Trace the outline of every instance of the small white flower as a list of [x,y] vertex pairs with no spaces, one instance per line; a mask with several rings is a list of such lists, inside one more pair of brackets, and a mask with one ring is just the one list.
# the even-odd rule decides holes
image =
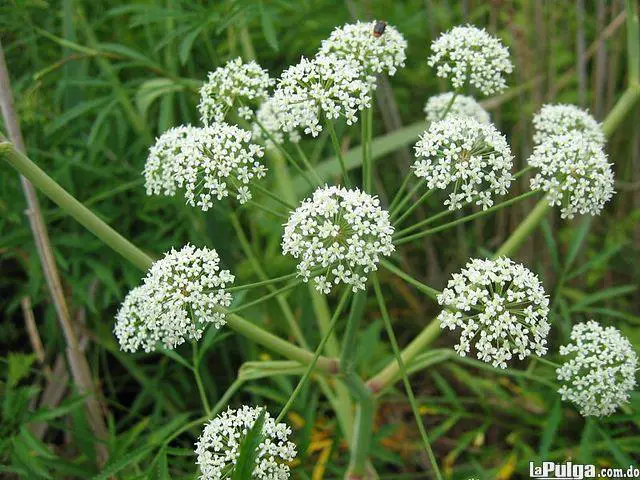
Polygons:
[[243,105],[238,111],[240,118],[249,119],[252,115],[252,111],[248,104],[253,104],[267,98],[267,92],[274,82],[269,76],[267,71],[263,69],[254,61],[243,63],[242,59],[238,57],[229,61],[223,66],[209,73],[208,80],[200,89],[200,102],[198,106],[202,122],[206,125],[213,122],[223,122],[227,113],[233,106]]
[[594,321],[574,325],[570,334],[571,343],[560,347],[560,354],[568,357],[556,371],[558,380],[563,383],[559,391],[563,400],[569,400],[578,406],[580,413],[584,416],[608,416],[615,412],[617,408],[628,402],[630,393],[636,385],[635,374],[638,367],[638,358],[630,342],[614,327],[604,328]]
[[[236,410],[229,409],[222,413],[205,425],[203,432],[196,444],[197,463],[201,472],[200,480],[221,480],[230,478],[233,472],[240,453],[240,448],[248,432],[252,428],[262,409],[248,406],[243,406]],[[292,430],[285,423],[276,423],[266,411],[262,434],[263,438],[256,452],[256,466],[250,478],[264,480],[286,480],[290,478],[290,468],[288,464],[293,461],[297,454],[295,444],[288,440]]]
[[600,124],[586,111],[579,108],[573,105],[563,104],[549,105],[543,106],[537,114],[533,117],[534,133],[533,139],[536,144],[541,143],[552,136],[569,133],[576,131],[582,133],[587,140],[603,145],[607,142]]
[[509,52],[499,39],[488,34],[485,30],[468,25],[455,27],[442,35],[434,41],[431,47],[432,53],[428,60],[429,66],[437,66],[436,71],[438,77],[450,79],[455,90],[460,90],[468,85],[475,87],[485,95],[490,95],[503,91],[507,86],[503,75],[512,73],[513,66],[509,58]]
[[425,179],[428,189],[446,189],[452,185],[453,189],[445,203],[450,210],[460,209],[467,203],[474,203],[486,209],[493,205],[493,195],[505,195],[514,177],[510,172],[512,168],[512,154],[505,138],[492,124],[485,125],[470,117],[451,117],[431,124],[418,141],[415,147],[415,152],[418,160],[411,166],[415,175]]
[[349,126],[358,120],[357,113],[371,105],[370,85],[363,78],[363,73],[357,62],[352,59],[339,58],[333,55],[318,55],[312,61],[303,57],[300,62],[284,71],[274,92],[272,108],[276,110],[284,132],[299,129],[315,137],[322,131],[322,124],[325,119],[330,121],[343,117]]
[[323,40],[319,55],[334,55],[338,57],[356,60],[371,83],[375,82],[375,74],[387,73],[392,76],[396,73],[398,67],[403,67],[406,57],[407,42],[394,26],[386,25],[384,33],[376,37],[373,32],[376,21],[371,22],[358,22],[354,24],[348,24],[335,28],[328,39]]
[[454,348],[459,355],[465,356],[473,345],[477,351],[477,358],[496,367],[505,368],[515,354],[521,361],[532,354],[543,355],[547,352],[546,341],[550,328],[547,318],[549,311],[549,301],[537,276],[525,267],[504,257],[493,260],[472,259],[461,272],[453,275],[447,286],[438,297],[438,302],[445,308],[438,317],[442,329],[461,330],[460,342]]
[[263,142],[267,148],[275,148],[274,141],[281,145],[287,140],[293,143],[298,143],[300,140],[300,134],[298,130],[291,128],[291,125],[286,125],[290,128],[286,130],[283,124],[281,111],[273,98],[267,98],[260,106],[256,114],[256,120],[252,124],[253,139],[258,142]]
[[[446,116],[446,118],[454,116],[472,117],[478,122],[482,124],[490,124],[490,117],[486,110],[480,106],[473,97],[462,95],[457,95],[452,103]],[[451,103],[453,92],[449,92],[430,97],[425,105],[424,110],[428,122],[431,123],[444,119],[443,115]]]
[[306,198],[291,215],[286,223],[282,246],[284,254],[291,254],[294,258],[300,259],[297,270],[306,282],[315,270],[320,270],[320,274],[314,278],[316,288],[323,293],[330,293],[332,286],[341,283],[351,286],[353,291],[364,290],[368,273],[377,269],[381,256],[388,256],[395,250],[392,241],[393,228],[390,223],[388,212],[381,209],[379,199],[357,189],[352,190],[334,186],[316,189],[311,198]]
[[215,123],[205,127],[179,126],[169,130],[159,137],[151,148],[144,170],[146,191],[148,195],[175,195],[178,189],[184,189],[187,204],[198,207],[205,211],[211,208],[215,199],[220,200],[234,192],[241,204],[251,198],[247,186],[255,178],[263,178],[266,173],[265,167],[258,161],[263,155],[263,148],[251,143],[252,133],[225,123]]
[[528,160],[529,165],[539,170],[530,182],[531,189],[546,192],[546,199],[550,206],[561,206],[561,218],[572,218],[577,214],[598,215],[614,194],[614,175],[601,144],[589,140],[581,133],[575,132],[549,137],[535,148]]
[[187,245],[177,251],[173,249],[161,259],[153,263],[141,286],[135,288],[128,294],[116,316],[115,334],[123,351],[135,352],[141,348],[147,352],[152,351],[160,344],[167,348],[172,349],[188,340],[199,340],[206,325],[211,323],[216,328],[220,328],[226,323],[225,315],[219,308],[231,306],[231,294],[224,289],[234,281],[234,276],[227,270],[220,270],[219,257],[215,250]]

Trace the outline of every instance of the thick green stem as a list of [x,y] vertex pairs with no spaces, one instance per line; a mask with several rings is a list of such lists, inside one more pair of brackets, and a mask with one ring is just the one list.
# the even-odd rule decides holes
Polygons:
[[413,392],[397,341],[394,333],[380,285],[376,275],[374,273],[373,278],[373,284],[380,312],[399,368],[410,405],[424,445],[432,467],[438,479],[443,480],[430,442]]
[[209,419],[211,416],[211,410],[204,387],[200,374],[199,370],[198,357],[198,347],[197,342],[193,341],[192,344],[192,368],[197,386],[204,409],[207,416]]
[[[405,365],[409,365],[414,357],[420,353],[440,335],[440,324],[438,320],[434,319],[429,323],[427,327],[420,332],[403,350],[400,354]],[[393,359],[383,370],[367,381],[367,386],[375,393],[379,393],[394,383],[399,377],[400,367],[397,360]]]
[[366,291],[360,291],[353,295],[350,313],[347,322],[346,330],[343,342],[341,358],[341,371],[345,374],[349,374],[355,370],[355,366],[359,328],[366,300]]
[[372,106],[366,109],[361,112],[361,131],[363,178],[363,188],[365,192],[370,192],[372,188],[373,174],[373,164],[371,156],[372,134],[373,103]]
[[611,137],[621,122],[633,108],[640,97],[640,84],[633,84],[628,87],[615,105],[605,119],[602,125],[602,129],[607,137]]
[[357,480],[364,479],[365,472],[367,471],[368,459],[373,429],[373,426],[376,404],[375,398],[359,376],[355,372],[351,372],[345,373],[342,379],[357,400],[355,416],[353,441],[351,447],[351,455],[349,467],[346,478],[350,480]]
[[351,184],[349,178],[341,146],[333,125],[333,121],[329,120],[328,119],[326,123],[328,128],[333,146],[340,165],[344,183],[347,188],[350,188]]
[[35,186],[61,208],[115,251],[145,272],[153,264],[153,259],[122,236],[67,192],[32,161],[27,157],[16,150],[13,144],[6,142],[0,142],[0,155],[5,159]]

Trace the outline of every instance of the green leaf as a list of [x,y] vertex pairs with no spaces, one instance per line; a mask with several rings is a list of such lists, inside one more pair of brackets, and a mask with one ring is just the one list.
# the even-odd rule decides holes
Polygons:
[[200,25],[185,35],[179,45],[179,59],[181,65],[185,65],[189,57],[193,44],[198,36],[202,31],[204,25]]
[[112,459],[105,467],[101,473],[93,477],[93,480],[106,480],[113,475],[128,466],[139,461],[151,452],[153,447],[147,445],[137,449],[132,452],[117,459]]
[[262,432],[266,415],[266,409],[263,408],[250,429],[239,447],[239,453],[235,467],[230,480],[244,480],[252,478],[252,474],[256,466],[257,455],[259,445],[263,438]]
[[184,90],[185,86],[170,79],[166,78],[155,78],[142,83],[137,92],[135,98],[136,104],[142,116],[146,118],[149,109],[153,102],[163,95],[174,92],[178,92]]
[[617,466],[628,467],[632,465],[633,461],[620,447],[607,433],[604,429],[597,425],[596,426],[597,430],[603,438],[608,449],[614,457]]
[[270,12],[264,8],[263,2],[260,2],[260,12],[262,31],[268,44],[274,51],[278,51],[279,49],[275,30]]
[[588,216],[584,218],[579,227],[574,233],[571,240],[568,251],[564,268],[568,271],[576,257],[585,238],[588,233],[591,222],[591,218],[592,217]]
[[624,286],[611,287],[592,294],[586,295],[571,307],[571,311],[577,311],[589,305],[605,300],[628,294],[635,291],[638,287],[635,285],[622,285]]
[[10,389],[14,387],[24,378],[29,375],[30,369],[36,358],[35,354],[9,353],[8,360],[7,388]]
[[563,417],[562,414],[562,404],[560,398],[557,398],[546,420],[546,425],[542,434],[538,451],[540,460],[548,459],[548,454],[552,446],[557,433],[558,429]]

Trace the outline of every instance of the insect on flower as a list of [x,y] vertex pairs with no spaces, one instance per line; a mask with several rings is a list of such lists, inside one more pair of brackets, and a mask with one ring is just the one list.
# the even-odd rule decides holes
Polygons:
[[373,30],[373,36],[377,38],[384,34],[387,24],[387,22],[379,20],[375,23]]

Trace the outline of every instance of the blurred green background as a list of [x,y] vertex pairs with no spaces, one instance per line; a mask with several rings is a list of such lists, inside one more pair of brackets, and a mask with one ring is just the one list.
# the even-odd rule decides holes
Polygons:
[[[532,148],[531,116],[546,102],[563,102],[584,106],[602,121],[626,86],[626,40],[624,2],[615,0],[538,1],[215,1],[84,1],[4,0],[0,6],[0,31],[29,156],[66,189],[137,245],[156,255],[187,242],[215,247],[241,283],[256,280],[225,216],[216,209],[207,213],[187,207],[180,198],[146,197],[141,174],[150,143],[167,128],[183,123],[198,124],[198,88],[208,72],[235,56],[254,57],[275,77],[302,56],[312,56],[334,27],[358,19],[384,19],[398,28],[409,42],[406,67],[379,84],[374,137],[404,128],[399,147],[378,161],[376,184],[391,195],[407,173],[426,98],[447,88],[426,64],[430,42],[449,27],[465,22],[486,28],[509,45],[515,67],[506,94],[484,101],[497,127],[508,136],[520,170]],[[86,354],[104,395],[110,430],[109,448],[121,478],[194,478],[193,437],[188,432],[167,445],[164,441],[200,407],[197,391],[185,369],[165,355],[123,355],[112,334],[114,312],[128,290],[139,283],[141,274],[44,197],[40,197],[72,313],[87,344]],[[528,478],[529,460],[569,460],[606,465],[640,464],[640,395],[633,394],[630,412],[587,422],[552,392],[529,382],[444,364],[412,378],[440,464],[449,478]],[[3,404],[0,431],[0,472],[29,478],[91,478],[96,472],[95,447],[79,397],[71,390],[46,420],[51,425],[42,443],[24,429],[39,390],[47,385],[45,365],[52,368],[66,347],[48,294],[25,213],[26,206],[16,172],[3,162],[0,166],[0,339]],[[540,275],[554,300],[552,352],[567,339],[571,324],[590,318],[616,326],[640,348],[640,109],[636,106],[606,147],[615,171],[617,195],[600,217],[568,221],[550,217],[515,257]],[[533,205],[533,200],[402,249],[403,267],[437,289],[470,258],[497,248]],[[341,478],[348,456],[331,411],[315,385],[306,390],[289,416],[301,454],[293,478]],[[401,389],[383,399],[376,422],[372,459],[383,479],[427,478],[427,460]],[[209,347],[203,373],[210,398],[216,401],[234,380],[243,361],[268,358],[261,348],[223,329]],[[438,312],[434,304],[393,278],[383,278],[400,344],[405,344]],[[244,215],[253,248],[271,277],[290,272],[294,264],[280,254],[281,225],[260,215]],[[373,374],[392,356],[378,339],[384,331],[378,315],[370,314],[361,338],[360,373]],[[293,376],[251,382],[232,400],[282,405],[295,385]],[[291,303],[312,346],[318,341],[307,289],[299,288]],[[29,297],[45,350],[44,366],[33,354],[20,304]],[[246,315],[283,335],[288,333],[273,302]],[[326,140],[302,141],[317,162],[333,154]],[[358,144],[358,128],[346,132],[347,147]],[[528,190],[526,178],[513,187],[512,195]],[[445,334],[437,345],[452,345]]]

